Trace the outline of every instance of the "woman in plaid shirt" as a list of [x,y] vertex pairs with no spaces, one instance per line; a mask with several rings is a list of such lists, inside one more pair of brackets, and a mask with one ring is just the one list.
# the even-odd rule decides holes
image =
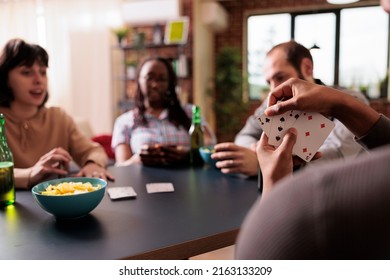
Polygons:
[[[192,105],[188,104],[182,107],[177,97],[175,89],[177,82],[176,76],[171,64],[166,58],[156,57],[144,61],[139,70],[137,82],[136,103],[136,108],[125,113],[118,117],[115,122],[112,141],[112,147],[115,151],[116,165],[127,165],[141,162],[148,165],[171,165],[180,164],[188,160],[189,144],[189,136],[188,131],[191,125],[192,109]],[[204,121],[206,145],[215,142],[215,136]]]

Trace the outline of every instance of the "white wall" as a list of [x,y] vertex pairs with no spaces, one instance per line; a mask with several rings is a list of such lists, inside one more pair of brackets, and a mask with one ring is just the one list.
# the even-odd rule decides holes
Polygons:
[[[0,34],[0,42],[3,46],[9,39],[16,37],[24,38],[31,43],[38,43],[48,51],[50,57],[49,74],[49,89],[50,97],[48,105],[62,107],[77,120],[88,121],[94,134],[111,133],[113,126],[113,83],[111,58],[113,58],[112,48],[115,38],[110,29],[123,23],[121,7],[123,0],[23,0],[25,1],[0,2],[0,26],[6,27]],[[213,75],[213,66],[214,35],[212,30],[202,23],[202,15],[201,4],[207,0],[193,1],[194,8],[193,13],[194,46],[193,61],[193,85],[195,100],[203,109],[203,113],[213,127],[213,112],[206,93]],[[39,16],[41,21],[38,25]],[[41,8],[36,9],[37,5]]]
[[111,61],[111,50],[113,35],[110,29],[123,23],[121,15],[121,0],[25,0],[23,1],[0,1],[0,24],[2,28],[0,34],[1,48],[9,40],[16,37],[21,38],[30,43],[36,43],[45,48],[50,55],[48,72],[50,97],[47,106],[59,106],[63,108],[77,120],[88,121],[94,134],[112,133],[113,121],[111,94],[112,90]]
[[[77,119],[88,120],[94,133],[98,134],[103,133],[111,133],[113,122],[113,106],[111,100],[112,89],[110,51],[109,44],[110,46],[110,35],[108,30],[97,30],[93,32],[74,31],[70,35],[70,47],[71,51],[70,55],[71,73],[70,77],[71,81],[70,97],[71,99],[71,106],[70,110]],[[82,41],[82,46],[78,43]]]
[[[200,1],[193,1],[193,34],[194,38],[193,43],[193,89],[194,103],[198,104],[201,108],[203,113],[211,127],[215,130],[215,116],[212,104],[213,100],[209,97],[208,92],[214,90],[215,62],[214,44],[215,32],[218,32],[226,28],[225,18],[220,21],[214,17],[218,15],[213,11],[209,10],[207,15],[205,10],[202,8],[210,8],[210,6],[204,7],[201,4],[206,3],[215,2],[215,5],[219,5],[217,1],[209,0],[204,0]],[[218,8],[222,9],[221,6]]]

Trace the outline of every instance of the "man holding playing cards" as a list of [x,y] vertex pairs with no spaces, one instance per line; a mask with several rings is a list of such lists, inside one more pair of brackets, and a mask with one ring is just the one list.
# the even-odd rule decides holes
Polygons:
[[[390,259],[390,174],[389,170],[390,154],[390,119],[380,114],[370,107],[342,92],[332,88],[313,84],[299,79],[291,79],[270,92],[269,107],[266,111],[267,116],[277,115],[291,109],[333,115],[354,133],[356,141],[366,148],[369,152],[352,161],[335,160],[327,164],[313,165],[295,173],[291,176],[293,168],[292,151],[297,139],[297,130],[291,127],[284,137],[280,146],[276,147],[268,143],[268,138],[264,132],[256,146],[258,159],[263,173],[263,192],[250,211],[241,228],[236,245],[236,259],[298,259],[302,260],[315,259]],[[276,100],[284,100],[279,104]]]
[[[254,146],[263,132],[263,128],[258,118],[263,114],[266,107],[266,102],[264,102],[247,121],[245,125],[242,129],[236,136],[234,143],[220,143],[215,146],[216,151],[211,157],[218,160],[216,165],[224,173],[238,173],[250,176],[256,176],[258,172],[258,164]],[[313,60],[309,50],[300,44],[294,41],[289,41],[275,46],[267,53],[264,65],[264,73],[271,90],[290,78],[298,78],[316,84],[324,84],[318,79],[314,79],[313,74]],[[330,117],[335,126],[319,150],[321,157],[320,161],[339,158],[354,157],[365,151],[353,140],[353,134],[342,124],[337,120]],[[346,91],[346,92],[367,104],[369,103],[362,94],[357,92]],[[277,132],[275,128],[272,132]]]
[[[390,154],[390,119],[380,114],[373,109],[346,94],[331,88],[313,84],[299,79],[291,79],[270,91],[266,116],[278,115],[289,110],[298,110],[306,112],[316,112],[326,115],[332,115],[350,129],[358,142],[370,152],[353,161],[335,161],[331,163],[310,167],[291,176],[293,168],[292,151],[297,139],[297,130],[291,127],[285,135],[280,146],[276,148],[268,143],[268,138],[264,133],[257,144],[256,149],[264,180],[264,193],[253,206],[241,227],[236,246],[236,259],[298,259],[302,260],[315,259],[339,259],[367,260],[390,259],[390,224],[389,220],[390,208],[390,174],[389,170]],[[381,0],[381,4],[386,12],[390,13],[390,0]]]

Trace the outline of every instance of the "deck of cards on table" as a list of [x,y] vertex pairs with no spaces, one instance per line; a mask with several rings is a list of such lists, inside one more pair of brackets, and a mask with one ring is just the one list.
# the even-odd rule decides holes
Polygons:
[[293,148],[293,154],[298,156],[307,162],[311,160],[333,129],[335,125],[332,121],[325,117],[321,114],[317,113],[304,112],[296,110],[291,110],[279,115],[271,116],[261,115],[258,119],[263,130],[269,138],[269,144],[270,144],[276,147],[281,144],[284,136],[289,128],[293,127],[297,129],[297,140]]

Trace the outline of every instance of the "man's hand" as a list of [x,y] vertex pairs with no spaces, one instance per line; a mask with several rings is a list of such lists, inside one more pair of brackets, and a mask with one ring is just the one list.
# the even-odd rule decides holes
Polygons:
[[268,107],[265,111],[266,115],[271,116],[283,113],[289,110],[296,110],[314,112],[322,113],[329,116],[329,115],[334,116],[333,108],[338,106],[336,105],[343,100],[342,98],[346,94],[337,90],[296,78],[291,78],[274,89],[269,94],[268,103]]
[[243,174],[249,176],[256,176],[258,172],[258,164],[256,155],[255,151],[244,147],[242,147],[230,142],[225,143],[220,143],[214,146],[215,152],[210,156],[215,160],[217,160],[216,167],[222,170],[220,171],[227,174],[238,173]]
[[270,191],[275,183],[286,176],[292,174],[293,170],[293,159],[292,150],[297,138],[297,130],[294,128],[290,128],[284,137],[282,142],[280,146],[276,148],[272,145],[268,144],[268,138],[264,132],[257,144],[256,151],[263,178],[263,193],[266,193]]

